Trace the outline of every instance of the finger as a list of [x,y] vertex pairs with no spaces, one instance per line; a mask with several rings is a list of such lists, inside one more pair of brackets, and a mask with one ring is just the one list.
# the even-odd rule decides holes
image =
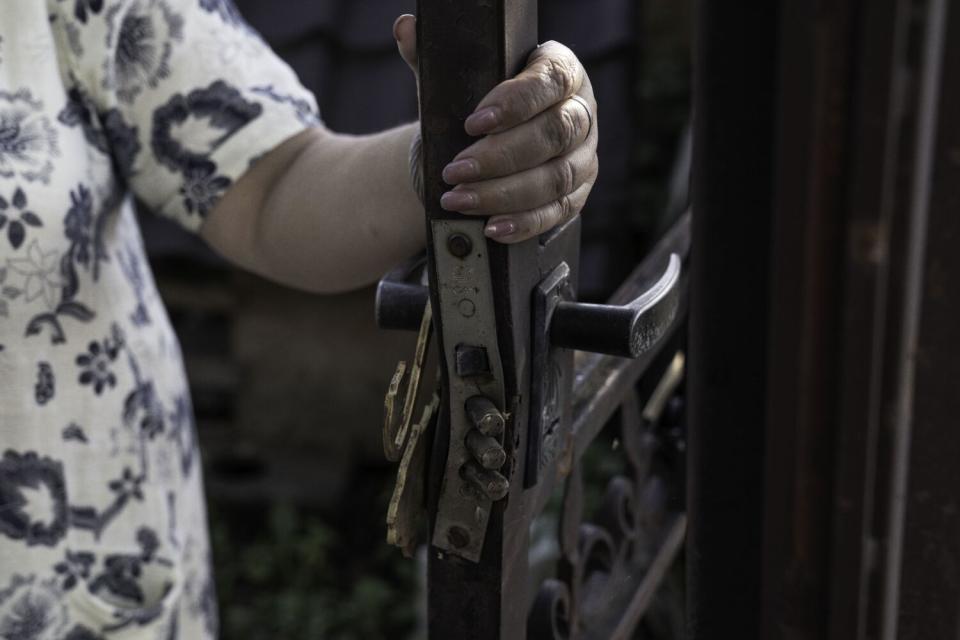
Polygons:
[[[443,172],[443,179],[449,184],[454,185],[506,176],[539,166],[551,159],[561,156],[586,142],[591,133],[592,116],[586,112],[586,105],[575,100],[568,99],[542,113],[526,123],[503,132],[485,137],[458,154]],[[595,149],[595,140],[591,148]]]
[[494,215],[535,209],[561,198],[575,191],[586,182],[595,179],[597,164],[596,152],[590,147],[582,146],[570,153],[531,169],[500,178],[480,182],[463,184],[444,194],[441,199],[441,206],[446,210],[475,215]]
[[490,218],[485,228],[485,235],[501,243],[511,244],[523,241],[541,234],[574,218],[582,209],[593,186],[593,182],[588,182],[572,193],[556,201],[534,210]]
[[555,42],[547,42],[536,49],[531,56],[527,67],[517,76],[498,85],[483,98],[471,116],[466,119],[465,128],[468,134],[476,136],[505,130],[527,121],[552,106],[577,93],[584,82],[585,72],[577,57],[567,47]]
[[413,72],[417,75],[418,69],[416,38],[416,20],[414,16],[409,14],[405,14],[398,17],[393,26],[393,34],[398,46],[399,51],[401,56]]

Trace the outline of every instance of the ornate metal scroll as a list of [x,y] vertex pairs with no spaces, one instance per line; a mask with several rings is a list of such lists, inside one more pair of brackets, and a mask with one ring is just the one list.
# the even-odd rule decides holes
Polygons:
[[625,459],[626,473],[610,479],[600,506],[589,521],[584,522],[582,451],[578,451],[564,489],[558,539],[561,553],[556,576],[545,581],[536,595],[529,616],[527,637],[531,640],[565,640],[571,638],[629,638],[682,543],[687,522],[669,488],[675,487],[683,466],[676,463],[683,446],[682,401],[676,392],[683,376],[683,354],[677,352],[642,411],[638,391],[632,390],[625,396],[611,427],[616,430],[615,442]]

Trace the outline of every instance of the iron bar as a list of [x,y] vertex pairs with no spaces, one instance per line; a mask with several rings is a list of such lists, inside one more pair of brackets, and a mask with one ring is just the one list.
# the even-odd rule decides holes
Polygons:
[[719,0],[699,0],[696,5],[692,198],[693,218],[687,391],[689,405],[687,583],[688,637],[694,640],[760,639],[762,528],[767,360],[766,343],[769,291],[770,236],[774,183],[778,51],[780,32],[778,1],[760,0],[732,3]]
[[684,513],[675,517],[667,529],[667,533],[653,560],[646,569],[642,581],[633,593],[632,597],[620,616],[612,630],[605,630],[601,627],[584,635],[584,640],[630,640],[643,615],[648,609],[653,599],[681,551],[685,540],[687,527],[687,518]]
[[906,271],[907,288],[921,287],[913,307],[904,305],[907,329],[900,357],[903,367],[901,404],[898,428],[905,439],[903,459],[906,475],[901,489],[893,488],[893,500],[905,503],[899,590],[894,590],[898,625],[887,629],[885,637],[924,640],[960,637],[960,562],[960,464],[960,437],[956,428],[960,407],[960,360],[956,357],[960,339],[960,306],[955,292],[960,276],[960,253],[956,247],[960,234],[960,165],[957,154],[960,143],[960,92],[956,80],[960,71],[960,11],[955,2],[930,1],[925,24],[926,45],[924,73],[920,101],[922,117],[917,146],[917,180],[911,203],[914,227],[909,234],[911,264]]
[[[440,196],[449,188],[442,179],[442,168],[473,141],[462,128],[465,119],[494,85],[517,73],[536,44],[536,0],[493,0],[489,1],[419,0],[417,9],[423,172],[428,233],[428,271],[440,352],[447,355],[442,371],[443,399],[430,459],[427,499],[432,544],[428,554],[428,624],[430,637],[472,640],[503,640],[522,637],[527,611],[525,597],[526,563],[528,528],[509,525],[523,517],[522,485],[511,460],[524,451],[528,405],[529,370],[524,347],[530,336],[530,293],[538,277],[538,241],[507,246],[485,240],[482,219],[445,212],[439,205]],[[458,373],[450,362],[460,343],[450,344],[452,336],[461,336],[466,347],[483,348],[493,369],[478,376],[483,395],[488,396],[505,416],[509,415],[502,437],[508,462],[504,470],[511,492],[508,498],[467,511],[469,496],[460,494],[459,456],[466,452],[465,436],[473,426],[463,404],[478,387]],[[466,317],[458,306],[443,308],[441,290],[448,296],[457,294],[455,278],[475,278],[484,298],[473,302],[476,316]],[[481,316],[485,319],[479,344],[466,336]],[[476,268],[458,271],[455,265],[467,258]],[[472,253],[465,253],[466,244],[457,234],[469,236]],[[447,266],[438,268],[440,258]]]
[[[681,293],[679,309],[672,328],[657,347],[633,360],[600,354],[578,353],[575,362],[573,413],[573,429],[576,453],[578,457],[602,429],[617,409],[627,391],[667,352],[673,357],[667,345],[674,345],[686,320],[687,282],[685,275],[680,285]],[[691,213],[682,216],[665,234],[644,260],[610,298],[610,304],[619,305],[634,299],[649,287],[659,275],[670,254],[687,255],[689,250]]]

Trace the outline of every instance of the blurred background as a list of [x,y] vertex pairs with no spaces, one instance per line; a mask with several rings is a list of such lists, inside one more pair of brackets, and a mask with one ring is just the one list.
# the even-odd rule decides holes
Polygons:
[[[377,330],[373,320],[373,288],[339,296],[318,297],[283,288],[226,265],[197,239],[158,218],[144,214],[141,223],[157,280],[184,348],[204,458],[224,640],[416,638],[421,594],[418,564],[386,545],[384,519],[396,469],[383,459],[380,435],[384,393],[397,361],[412,355],[415,336]],[[671,214],[686,203],[671,201],[671,169],[684,152],[690,100],[690,0],[547,0],[540,3],[540,40],[558,39],[576,52],[590,73],[600,107],[601,175],[584,213],[581,286],[582,298],[603,301],[630,271]],[[415,12],[415,0],[235,0],[240,11],[316,94],[325,124],[337,132],[368,133],[416,119],[416,93],[411,74],[397,54],[390,27],[398,14]],[[661,616],[652,614],[643,637],[671,638],[676,602],[667,601]],[[588,460],[601,476],[607,462],[602,450]]]

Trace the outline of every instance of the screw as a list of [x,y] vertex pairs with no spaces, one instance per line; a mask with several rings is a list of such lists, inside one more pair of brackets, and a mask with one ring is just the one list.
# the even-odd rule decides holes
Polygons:
[[484,435],[479,430],[470,430],[466,438],[467,447],[484,468],[493,470],[500,469],[505,463],[506,459],[506,455],[505,451],[498,441],[492,437]]
[[469,533],[461,527],[457,526],[453,526],[448,530],[447,537],[449,542],[455,549],[462,549],[469,545],[470,541]]
[[464,479],[469,481],[481,492],[488,498],[493,501],[498,501],[503,499],[508,495],[510,487],[508,479],[496,471],[484,469],[476,461],[468,461],[460,470],[461,475]]
[[465,234],[457,232],[450,235],[447,240],[448,249],[453,256],[463,259],[472,252],[473,245],[471,239]]
[[491,400],[484,396],[474,396],[466,401],[465,407],[467,414],[473,425],[477,428],[484,434],[489,436],[498,437],[503,434],[505,425],[504,417]]

